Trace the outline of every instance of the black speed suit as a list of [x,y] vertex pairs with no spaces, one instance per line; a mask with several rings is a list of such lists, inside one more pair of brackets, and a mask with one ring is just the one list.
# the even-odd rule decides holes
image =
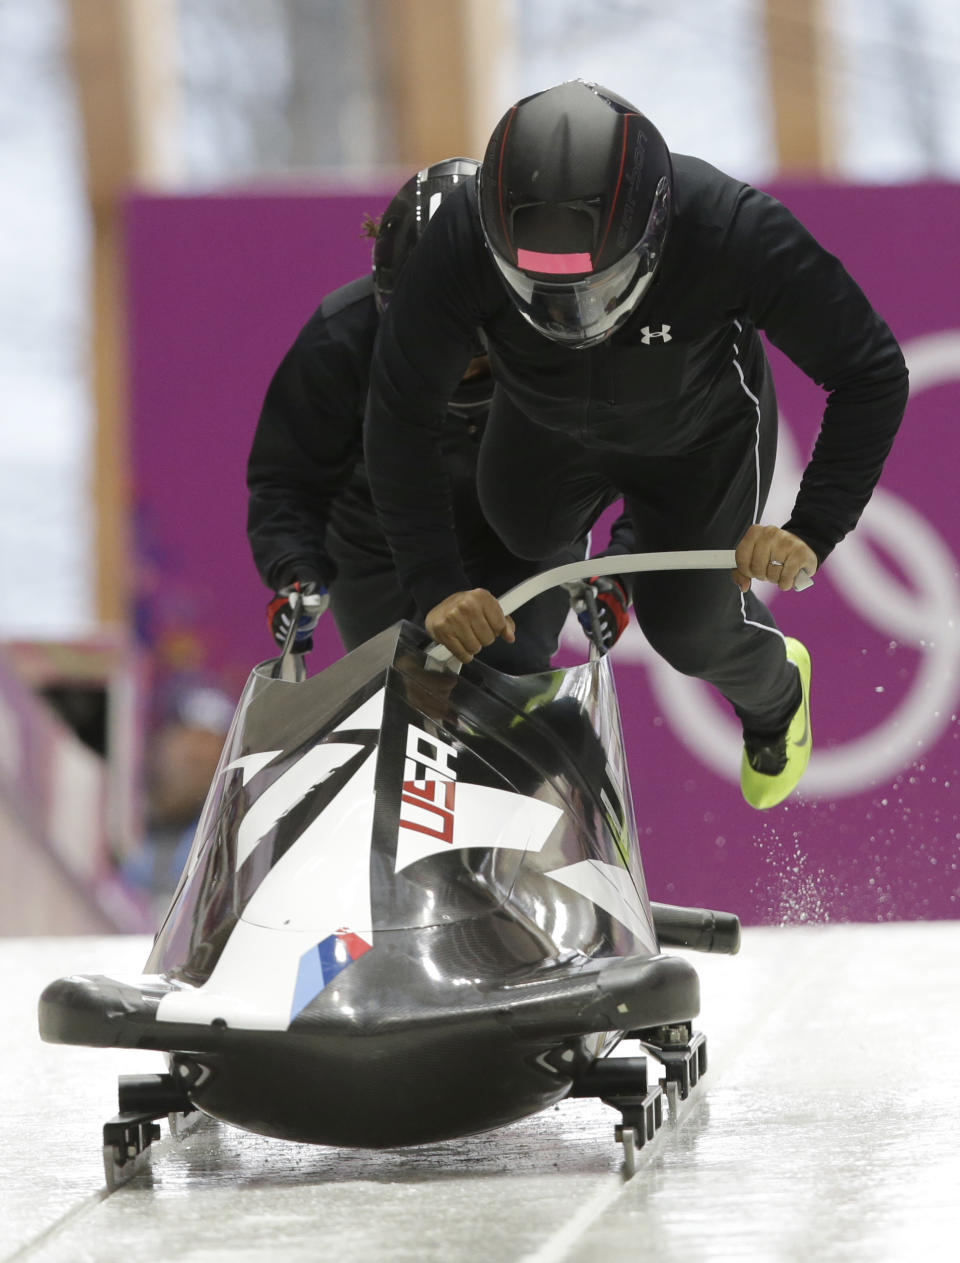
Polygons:
[[[907,395],[906,365],[893,335],[846,272],[778,201],[694,158],[674,155],[674,209],[664,253],[650,288],[622,327],[600,344],[577,350],[552,341],[522,320],[485,246],[473,184],[456,189],[434,217],[399,285],[382,326],[371,379],[366,432],[369,480],[401,574],[426,609],[465,586],[461,563],[442,528],[450,498],[435,441],[443,401],[464,367],[471,329],[484,328],[497,386],[479,464],[480,498],[490,523],[515,551],[529,557],[545,556],[585,529],[613,494],[623,494],[642,550],[733,548],[762,512],[775,462],[777,409],[771,374],[759,329],[829,393],[821,431],[787,527],[823,558],[855,523],[869,498],[901,419]],[[675,572],[638,577],[632,585],[639,623],[655,648],[679,670],[710,680],[733,704],[746,728],[770,733],[785,725],[797,703],[797,682],[770,614],[752,590],[744,597],[726,572]]]
[[[391,554],[374,510],[363,462],[362,425],[373,349],[379,320],[371,277],[360,278],[329,294],[307,323],[275,373],[267,391],[248,461],[248,535],[258,572],[267,586],[275,590],[308,572],[316,575],[329,587],[331,611],[346,649],[352,649],[399,619],[418,617],[414,597],[397,579]],[[486,417],[485,407],[465,415],[445,409],[440,460],[452,483],[457,536],[471,584],[502,592],[528,576],[538,567],[511,554],[485,522],[476,494],[476,462]],[[517,644],[498,641],[481,656],[491,665],[514,674],[547,669],[569,606],[565,591],[554,591],[517,613]],[[560,552],[556,564],[584,556],[581,551]]]

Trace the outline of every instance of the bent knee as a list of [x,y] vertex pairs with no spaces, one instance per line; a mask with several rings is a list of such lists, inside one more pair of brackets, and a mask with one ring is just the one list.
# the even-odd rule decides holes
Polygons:
[[634,601],[634,609],[638,623],[645,637],[656,653],[682,674],[701,678],[715,664],[721,639],[716,618],[710,617],[709,607],[673,607],[669,602],[647,603]]

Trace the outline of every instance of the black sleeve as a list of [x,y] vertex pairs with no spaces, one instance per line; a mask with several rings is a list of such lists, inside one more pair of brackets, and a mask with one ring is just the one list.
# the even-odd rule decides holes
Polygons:
[[892,333],[838,260],[824,249],[782,204],[755,189],[743,188],[731,228],[727,253],[746,280],[746,314],[789,358],[828,393],[818,438],[786,528],[804,540],[822,561],[857,522],[872,493],[903,416],[908,392],[908,375],[903,355]]
[[459,189],[446,198],[409,259],[380,325],[371,373],[364,437],[367,470],[377,514],[390,545],[401,586],[411,591],[423,614],[451,593],[473,587],[460,556],[455,532],[450,481],[441,452],[440,439],[448,402],[475,351],[475,331],[479,320],[476,293],[476,238],[470,220],[470,209]]
[[598,555],[602,557],[610,557],[636,553],[638,549],[635,531],[629,512],[624,508],[611,525],[608,546]]
[[248,506],[247,532],[257,570],[267,586],[276,589],[296,577],[315,576],[329,584],[336,570],[324,547],[330,505],[349,479],[361,455],[363,404],[366,382],[353,357],[327,335],[324,322],[318,313],[303,331],[278,368],[267,390],[247,464]]

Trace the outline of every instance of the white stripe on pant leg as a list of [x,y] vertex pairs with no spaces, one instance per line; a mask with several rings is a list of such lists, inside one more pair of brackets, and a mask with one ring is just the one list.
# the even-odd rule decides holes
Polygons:
[[[755,469],[755,503],[753,515],[753,523],[757,524],[759,517],[760,460],[759,448],[760,444],[761,411],[758,398],[751,392],[746,384],[742,368],[738,360],[739,350],[738,344],[734,343],[734,357],[732,361],[738,375],[741,387],[754,406],[757,418],[755,437],[754,465]],[[734,324],[738,332],[742,332],[742,325],[735,319]]]
[[756,627],[762,630],[776,634],[785,642],[784,634],[776,627],[770,627],[757,621],[747,618],[745,607],[745,592],[741,591],[740,598],[740,604],[742,620],[744,625]]
[[[753,524],[757,523],[759,516],[760,462],[760,437],[761,413],[759,400],[747,387],[741,365],[738,360],[739,348],[735,342],[733,364],[737,372],[741,387],[754,406],[757,418],[755,433],[754,464],[755,472],[755,503],[753,515]],[[785,639],[777,627],[772,628],[756,621],[747,618],[745,607],[745,593],[741,591],[741,614],[744,625],[753,626],[776,634]],[[742,332],[742,326],[738,320],[733,321],[738,332]]]

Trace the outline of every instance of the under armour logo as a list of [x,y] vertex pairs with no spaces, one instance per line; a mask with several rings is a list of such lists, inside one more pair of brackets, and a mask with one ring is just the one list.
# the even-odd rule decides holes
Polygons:
[[662,324],[659,330],[651,330],[649,326],[644,326],[641,331],[642,333],[642,344],[649,345],[653,339],[658,338],[665,342],[672,340],[672,336],[669,331],[672,327],[668,324]]

